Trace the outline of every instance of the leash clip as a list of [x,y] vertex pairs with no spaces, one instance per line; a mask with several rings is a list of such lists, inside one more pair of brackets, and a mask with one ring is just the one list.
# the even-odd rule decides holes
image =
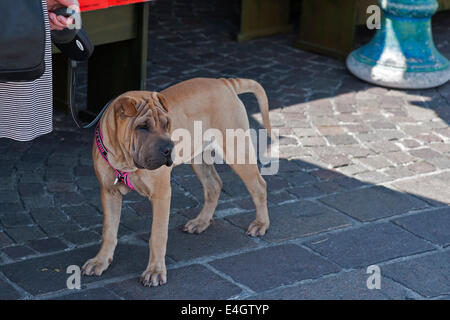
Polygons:
[[114,182],[114,186],[115,185],[118,183],[119,179],[117,176]]

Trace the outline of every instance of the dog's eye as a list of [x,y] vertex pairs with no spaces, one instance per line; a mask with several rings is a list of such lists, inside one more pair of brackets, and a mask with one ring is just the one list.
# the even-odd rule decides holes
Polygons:
[[165,130],[166,129],[169,129],[170,127],[170,120],[168,119],[166,119],[166,121],[164,125]]
[[135,128],[138,130],[148,131],[149,129],[148,125],[147,124],[143,124],[138,126]]

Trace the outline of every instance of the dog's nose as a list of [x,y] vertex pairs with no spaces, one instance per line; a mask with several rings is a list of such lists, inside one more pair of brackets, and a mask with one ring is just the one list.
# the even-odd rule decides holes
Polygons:
[[171,144],[168,144],[160,148],[161,153],[166,157],[169,157],[171,155],[173,148],[173,143],[169,143]]

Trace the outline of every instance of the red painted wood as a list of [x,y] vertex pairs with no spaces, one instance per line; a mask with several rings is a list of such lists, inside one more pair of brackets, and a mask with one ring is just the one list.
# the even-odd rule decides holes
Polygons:
[[81,11],[86,11],[102,9],[112,6],[122,5],[126,5],[134,3],[150,1],[152,0],[79,0],[80,8]]

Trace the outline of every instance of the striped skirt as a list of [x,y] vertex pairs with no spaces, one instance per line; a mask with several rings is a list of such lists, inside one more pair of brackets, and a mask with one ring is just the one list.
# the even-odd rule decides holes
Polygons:
[[46,0],[42,0],[44,8],[46,29],[45,72],[41,77],[33,81],[27,82],[8,82],[0,83],[0,138],[9,138],[20,141],[28,141],[52,131],[52,74],[51,43],[48,16],[46,4]]

